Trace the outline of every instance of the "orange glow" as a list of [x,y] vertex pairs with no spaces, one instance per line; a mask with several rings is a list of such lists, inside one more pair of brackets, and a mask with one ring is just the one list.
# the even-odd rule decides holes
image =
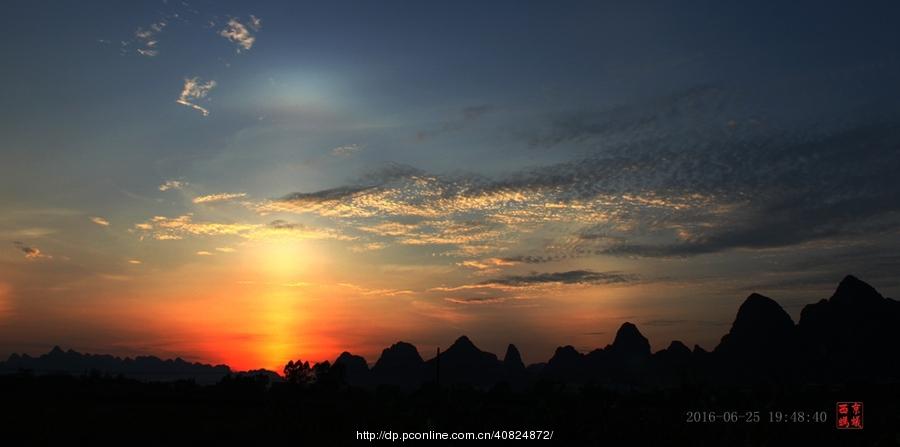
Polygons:
[[5,319],[12,315],[12,306],[10,301],[9,292],[9,285],[0,282],[0,322]]

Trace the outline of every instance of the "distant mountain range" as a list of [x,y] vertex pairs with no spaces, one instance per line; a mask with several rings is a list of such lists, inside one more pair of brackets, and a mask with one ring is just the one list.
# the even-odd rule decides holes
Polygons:
[[[856,380],[879,381],[900,381],[900,302],[884,297],[868,284],[852,276],[846,276],[830,298],[805,306],[797,325],[776,301],[758,294],[751,294],[740,307],[730,330],[713,351],[708,352],[696,345],[692,350],[677,340],[662,350],[652,353],[649,342],[632,323],[624,323],[619,329],[612,344],[583,354],[571,346],[559,347],[547,362],[525,366],[515,345],[509,345],[503,358],[481,350],[466,336],[462,336],[438,356],[425,361],[413,344],[398,342],[385,349],[371,370],[364,358],[344,351],[333,364],[340,365],[347,383],[359,386],[393,385],[405,388],[415,388],[426,382],[445,384],[466,384],[485,387],[504,381],[513,387],[523,387],[541,380],[562,383],[600,383],[612,386],[675,386],[687,383],[724,383],[795,382],[838,383]],[[229,375],[264,375],[280,381],[278,374],[263,370],[235,374],[225,364],[217,366],[151,357],[123,358],[64,351],[57,347],[40,357],[14,354],[5,362],[0,362],[0,372],[18,372],[86,374],[93,371],[153,381],[192,379],[200,383],[214,383]]]

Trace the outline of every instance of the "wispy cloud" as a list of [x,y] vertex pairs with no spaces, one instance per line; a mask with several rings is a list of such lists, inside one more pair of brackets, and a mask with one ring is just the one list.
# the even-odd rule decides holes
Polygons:
[[[158,42],[158,34],[167,26],[167,22],[163,21],[152,23],[152,24],[145,28],[141,27],[136,30],[134,34],[135,39],[141,48],[136,48],[137,53],[143,56],[150,57],[156,57],[159,53],[157,48]],[[123,42],[123,46],[127,45],[127,43]]]
[[197,251],[196,254],[200,256],[211,256],[214,254],[208,251]]
[[341,234],[335,230],[311,227],[300,223],[293,223],[279,220],[266,224],[250,223],[198,222],[194,221],[192,213],[172,218],[161,216],[156,216],[149,220],[141,223],[135,224],[131,231],[140,234],[141,238],[149,238],[159,240],[179,240],[191,236],[209,237],[230,236],[256,240],[277,239],[331,239],[348,240],[352,238]]
[[[462,268],[484,269],[479,260],[499,257],[514,262],[533,264],[590,256],[646,257],[688,257],[740,249],[756,250],[900,230],[900,185],[891,173],[900,165],[900,152],[887,150],[900,144],[895,116],[885,116],[875,123],[853,121],[815,122],[799,129],[747,118],[734,126],[722,118],[742,98],[715,88],[699,88],[637,106],[600,112],[578,111],[555,117],[536,145],[589,144],[600,148],[574,160],[529,168],[491,178],[472,174],[437,175],[406,166],[392,165],[343,186],[319,191],[294,193],[256,205],[259,212],[312,214],[338,221],[370,236],[373,242],[439,246],[440,253],[467,258],[458,262]],[[525,237],[534,235],[533,244],[524,244]],[[514,249],[518,256],[504,255]]]
[[208,93],[216,86],[216,81],[210,80],[206,82],[202,82],[198,76],[191,78],[185,78],[183,88],[176,102],[176,103],[187,106],[199,111],[204,117],[209,115],[209,110],[195,103],[207,97]]
[[485,258],[487,259],[475,260],[465,260],[457,264],[460,266],[484,271],[485,270],[497,270],[498,267],[506,267],[515,265],[519,262],[512,261],[502,258]]
[[382,289],[376,288],[369,288],[349,283],[338,283],[339,286],[353,290],[361,295],[368,296],[376,295],[383,296],[388,296],[411,295],[415,293],[414,291],[402,289],[392,289],[386,288]]
[[[708,207],[713,198],[699,194],[661,196],[649,191],[639,194],[600,189],[602,184],[596,184],[594,194],[582,193],[572,187],[589,180],[579,176],[567,187],[555,172],[527,181],[517,176],[492,181],[474,176],[458,176],[451,177],[431,175],[407,167],[391,167],[385,171],[364,177],[359,184],[306,193],[296,193],[258,204],[256,209],[262,213],[290,212],[315,214],[353,225],[357,230],[404,245],[444,245],[457,254],[469,256],[488,254],[504,246],[515,246],[521,239],[522,234],[541,232],[550,236],[566,237],[573,228],[594,228],[605,225],[614,230],[626,231],[628,226],[640,221],[640,215],[661,215]],[[523,256],[518,262],[529,263],[541,257],[562,256],[558,254],[537,254],[530,257]],[[465,267],[476,268],[474,262]],[[556,178],[550,183],[550,174]]]
[[261,29],[262,25],[262,20],[257,17],[251,14],[249,17],[249,21],[248,26],[250,26],[254,31],[258,31]]
[[361,253],[366,252],[375,251],[383,249],[387,246],[385,243],[375,242],[365,243],[351,246],[350,250],[357,253]]
[[[234,43],[238,46],[236,50],[238,53],[251,49],[255,42],[255,36],[249,31],[248,27],[235,18],[230,18],[225,28],[220,31],[219,35]],[[261,20],[251,15],[248,24],[253,31],[258,31],[261,27]]]
[[103,226],[105,227],[110,225],[109,221],[101,217],[90,217],[90,221],[98,225]]
[[175,180],[168,180],[161,185],[157,188],[161,191],[176,190],[181,189],[189,184],[183,181]]
[[515,287],[524,287],[543,284],[611,284],[630,283],[638,281],[638,276],[633,274],[628,274],[616,271],[598,272],[587,270],[575,270],[573,271],[542,273],[532,273],[525,275],[509,275],[486,281],[481,283],[483,285],[495,285]]
[[309,193],[292,193],[280,199],[263,203],[257,208],[263,212],[281,212],[285,211],[292,212],[314,212],[319,210],[323,210],[332,205],[340,205],[348,199],[352,199],[354,195],[359,195],[363,192],[371,188],[367,186],[344,186],[336,188],[322,190]]
[[639,275],[615,271],[600,272],[588,270],[574,270],[561,272],[533,272],[522,275],[507,275],[475,283],[455,286],[441,286],[430,289],[430,291],[443,292],[449,292],[471,290],[491,290],[495,289],[506,290],[512,290],[520,288],[530,288],[557,285],[589,285],[622,284],[634,283],[640,280]]
[[13,244],[28,260],[47,259],[51,259],[52,256],[45,254],[39,249],[36,247],[26,245],[23,243],[16,240]]
[[245,193],[219,193],[208,195],[200,196],[193,199],[193,203],[197,204],[218,202],[229,201],[240,198],[244,198],[248,195]]
[[462,298],[454,297],[445,297],[444,300],[451,303],[469,305],[493,304],[502,303],[514,299],[510,297],[490,296],[481,296],[477,297]]
[[331,154],[338,157],[349,157],[354,155],[362,151],[364,147],[362,145],[353,143],[355,144],[349,144],[336,147],[331,150]]
[[550,290],[568,287],[590,287],[602,285],[621,286],[632,284],[640,281],[639,275],[615,271],[600,272],[589,270],[574,270],[559,272],[535,272],[519,275],[506,275],[478,282],[455,285],[443,285],[426,289],[426,293],[448,302],[459,304],[493,304],[514,301],[516,302],[541,298]]

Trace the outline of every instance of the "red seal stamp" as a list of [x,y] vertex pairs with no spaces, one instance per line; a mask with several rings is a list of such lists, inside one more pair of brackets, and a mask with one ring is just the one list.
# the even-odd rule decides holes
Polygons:
[[863,429],[863,402],[836,402],[836,428],[841,429]]

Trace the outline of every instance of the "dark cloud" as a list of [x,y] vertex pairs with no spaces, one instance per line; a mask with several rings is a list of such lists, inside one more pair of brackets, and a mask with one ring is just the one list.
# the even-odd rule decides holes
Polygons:
[[289,222],[281,219],[277,219],[269,223],[268,226],[275,229],[284,230],[292,230],[306,228],[303,224]]
[[556,256],[534,255],[521,255],[519,256],[503,257],[499,258],[501,261],[513,263],[535,264],[539,264],[551,262],[558,261],[565,258],[565,256]]
[[639,279],[637,275],[624,273],[616,271],[602,272],[598,272],[587,270],[574,270],[574,271],[543,273],[534,272],[527,275],[510,275],[482,282],[485,285],[499,285],[517,287],[552,283],[569,284],[605,284],[628,283],[635,282]]
[[14,241],[13,244],[20,252],[22,252],[27,259],[31,259],[44,258],[49,257],[42,253],[41,250],[35,247],[29,246],[19,241]]
[[361,176],[360,181],[361,184],[371,186],[381,186],[392,182],[405,181],[428,175],[425,171],[402,163],[389,163],[370,170]]
[[392,209],[372,210],[368,215],[409,210],[428,216],[443,214],[442,219],[471,219],[477,213],[499,222],[547,222],[549,214],[537,215],[534,210],[548,210],[547,205],[577,204],[581,208],[561,209],[592,225],[560,222],[558,228],[568,228],[571,241],[554,245],[547,252],[508,259],[529,264],[589,254],[648,257],[687,257],[741,248],[758,249],[789,246],[812,241],[894,233],[900,224],[900,114],[876,105],[847,118],[824,117],[814,110],[822,101],[806,98],[794,107],[788,94],[781,105],[791,108],[790,113],[763,108],[750,95],[713,87],[700,87],[644,104],[595,113],[575,112],[566,124],[552,123],[552,141],[579,141],[600,136],[604,142],[591,155],[566,162],[535,167],[494,178],[471,175],[431,175],[404,165],[393,165],[364,177],[362,185],[288,195],[287,202],[346,200],[359,195],[391,192]]
[[372,188],[371,186],[344,186],[307,193],[291,193],[278,200],[300,204],[310,204],[339,201],[348,198]]
[[[658,137],[675,131],[688,119],[695,125],[708,126],[712,120],[708,119],[713,114],[720,114],[734,102],[734,94],[712,85],[701,85],[642,103],[616,106],[605,109],[581,109],[562,112],[552,117],[548,125],[538,129],[527,139],[531,145],[547,147],[569,142],[582,142],[589,139],[602,138],[620,143],[632,142],[649,137]],[[722,131],[724,122],[715,119],[718,123],[716,131]]]

